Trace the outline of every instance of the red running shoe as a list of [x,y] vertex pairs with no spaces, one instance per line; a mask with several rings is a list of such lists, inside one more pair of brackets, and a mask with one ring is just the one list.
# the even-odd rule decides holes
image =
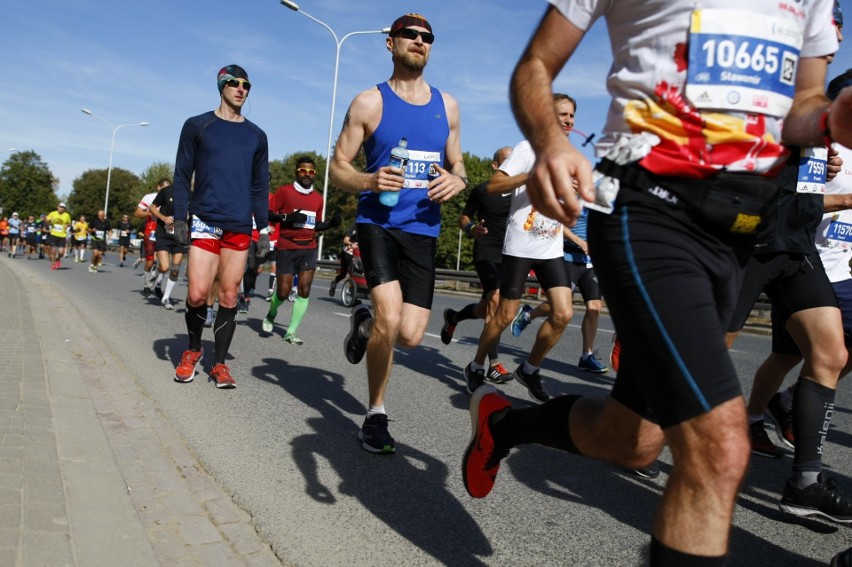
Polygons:
[[472,437],[463,457],[462,472],[464,485],[468,493],[475,498],[483,498],[489,494],[493,487],[500,465],[500,461],[509,454],[509,450],[496,446],[490,428],[490,419],[494,414],[511,408],[509,401],[498,392],[492,385],[482,385],[475,390],[472,396],[470,404],[470,412],[472,427]]
[[616,374],[619,367],[621,346],[617,334],[613,334],[612,345],[610,356],[610,366]]
[[196,366],[202,358],[203,350],[196,351],[186,350],[181,357],[181,361],[177,367],[175,373],[175,381],[183,383],[191,382],[194,378]]
[[229,368],[224,363],[217,363],[213,368],[210,374],[215,381],[216,387],[222,389],[232,389],[236,387],[235,381],[231,376]]

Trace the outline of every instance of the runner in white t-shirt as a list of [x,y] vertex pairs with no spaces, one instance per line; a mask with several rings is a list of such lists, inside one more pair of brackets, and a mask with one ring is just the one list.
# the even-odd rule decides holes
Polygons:
[[[573,314],[570,280],[562,251],[562,224],[541,214],[530,203],[525,184],[527,176],[536,159],[528,142],[521,141],[512,151],[488,183],[487,191],[504,193],[513,190],[512,201],[506,228],[501,267],[500,299],[496,314],[484,326],[474,359],[463,371],[468,391],[471,395],[485,380],[485,360],[492,347],[499,341],[502,331],[512,323],[525,290],[528,273],[533,269],[552,307],[550,314],[541,325],[528,359],[516,369],[512,376],[527,389],[531,399],[540,403],[547,402],[551,397],[541,383],[540,367],[548,353],[561,337]],[[576,104],[568,95],[558,93],[551,95],[558,123],[565,136],[573,127]]]

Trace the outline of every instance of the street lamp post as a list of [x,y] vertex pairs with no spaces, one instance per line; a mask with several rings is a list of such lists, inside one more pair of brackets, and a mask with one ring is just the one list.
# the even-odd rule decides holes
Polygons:
[[80,108],[82,112],[99,120],[100,120],[109,126],[112,131],[112,137],[111,141],[109,162],[108,169],[108,175],[106,185],[105,199],[104,206],[105,218],[108,212],[108,208],[112,166],[114,151],[116,133],[120,128],[128,126],[149,126],[149,122],[145,121],[136,123],[121,124],[117,126],[113,126],[110,122],[95,114],[88,109],[84,108]]
[[[282,5],[301,14],[322,26],[330,32],[336,44],[336,50],[331,105],[328,134],[326,158],[326,164],[323,183],[323,211],[325,212],[327,201],[327,196],[329,175],[331,156],[331,147],[332,141],[339,65],[341,48],[346,39],[355,35],[376,34],[389,34],[391,28],[387,27],[380,30],[358,31],[348,33],[339,39],[334,30],[324,22],[314,17],[300,9],[299,5],[289,0],[280,0]],[[318,243],[318,258],[322,259],[324,235],[321,234]]]

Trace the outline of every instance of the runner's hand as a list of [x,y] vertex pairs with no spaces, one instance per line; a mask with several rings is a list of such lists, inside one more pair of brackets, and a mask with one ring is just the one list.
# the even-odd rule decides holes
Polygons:
[[189,246],[189,237],[188,228],[185,221],[178,220],[174,222],[174,237],[179,246]]

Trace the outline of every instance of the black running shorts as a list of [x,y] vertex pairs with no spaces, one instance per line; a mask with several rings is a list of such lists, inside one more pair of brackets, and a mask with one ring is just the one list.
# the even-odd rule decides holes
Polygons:
[[396,229],[386,229],[377,225],[366,223],[357,223],[358,241],[368,286],[371,289],[379,285],[393,281],[398,281],[402,292],[403,302],[427,309],[431,309],[434,292],[436,246],[437,238],[409,233]]
[[557,287],[570,287],[566,263],[562,256],[555,258],[543,260],[532,258],[523,258],[504,254],[502,264],[503,275],[500,290],[501,297],[512,300],[520,300],[527,286],[526,279],[532,269],[542,288],[546,290]]
[[475,264],[475,269],[480,281],[482,288],[483,296],[499,289],[501,281],[501,262],[497,262],[487,259],[478,259]]
[[311,248],[307,249],[279,249],[276,258],[276,275],[283,276],[297,274],[308,271],[315,270],[317,265],[317,248]]
[[571,284],[572,290],[579,290],[584,302],[596,300],[601,300],[601,294],[596,272],[593,266],[588,266],[587,264],[570,261],[566,261],[567,270]]
[[588,240],[602,292],[606,300],[622,346],[619,370],[611,394],[614,399],[637,413],[667,428],[706,413],[721,404],[742,395],[740,382],[724,341],[724,332],[736,299],[742,270],[753,246],[753,241],[726,243],[700,226],[687,211],[658,198],[633,189],[623,182],[613,214],[608,215],[593,211],[589,214]]

